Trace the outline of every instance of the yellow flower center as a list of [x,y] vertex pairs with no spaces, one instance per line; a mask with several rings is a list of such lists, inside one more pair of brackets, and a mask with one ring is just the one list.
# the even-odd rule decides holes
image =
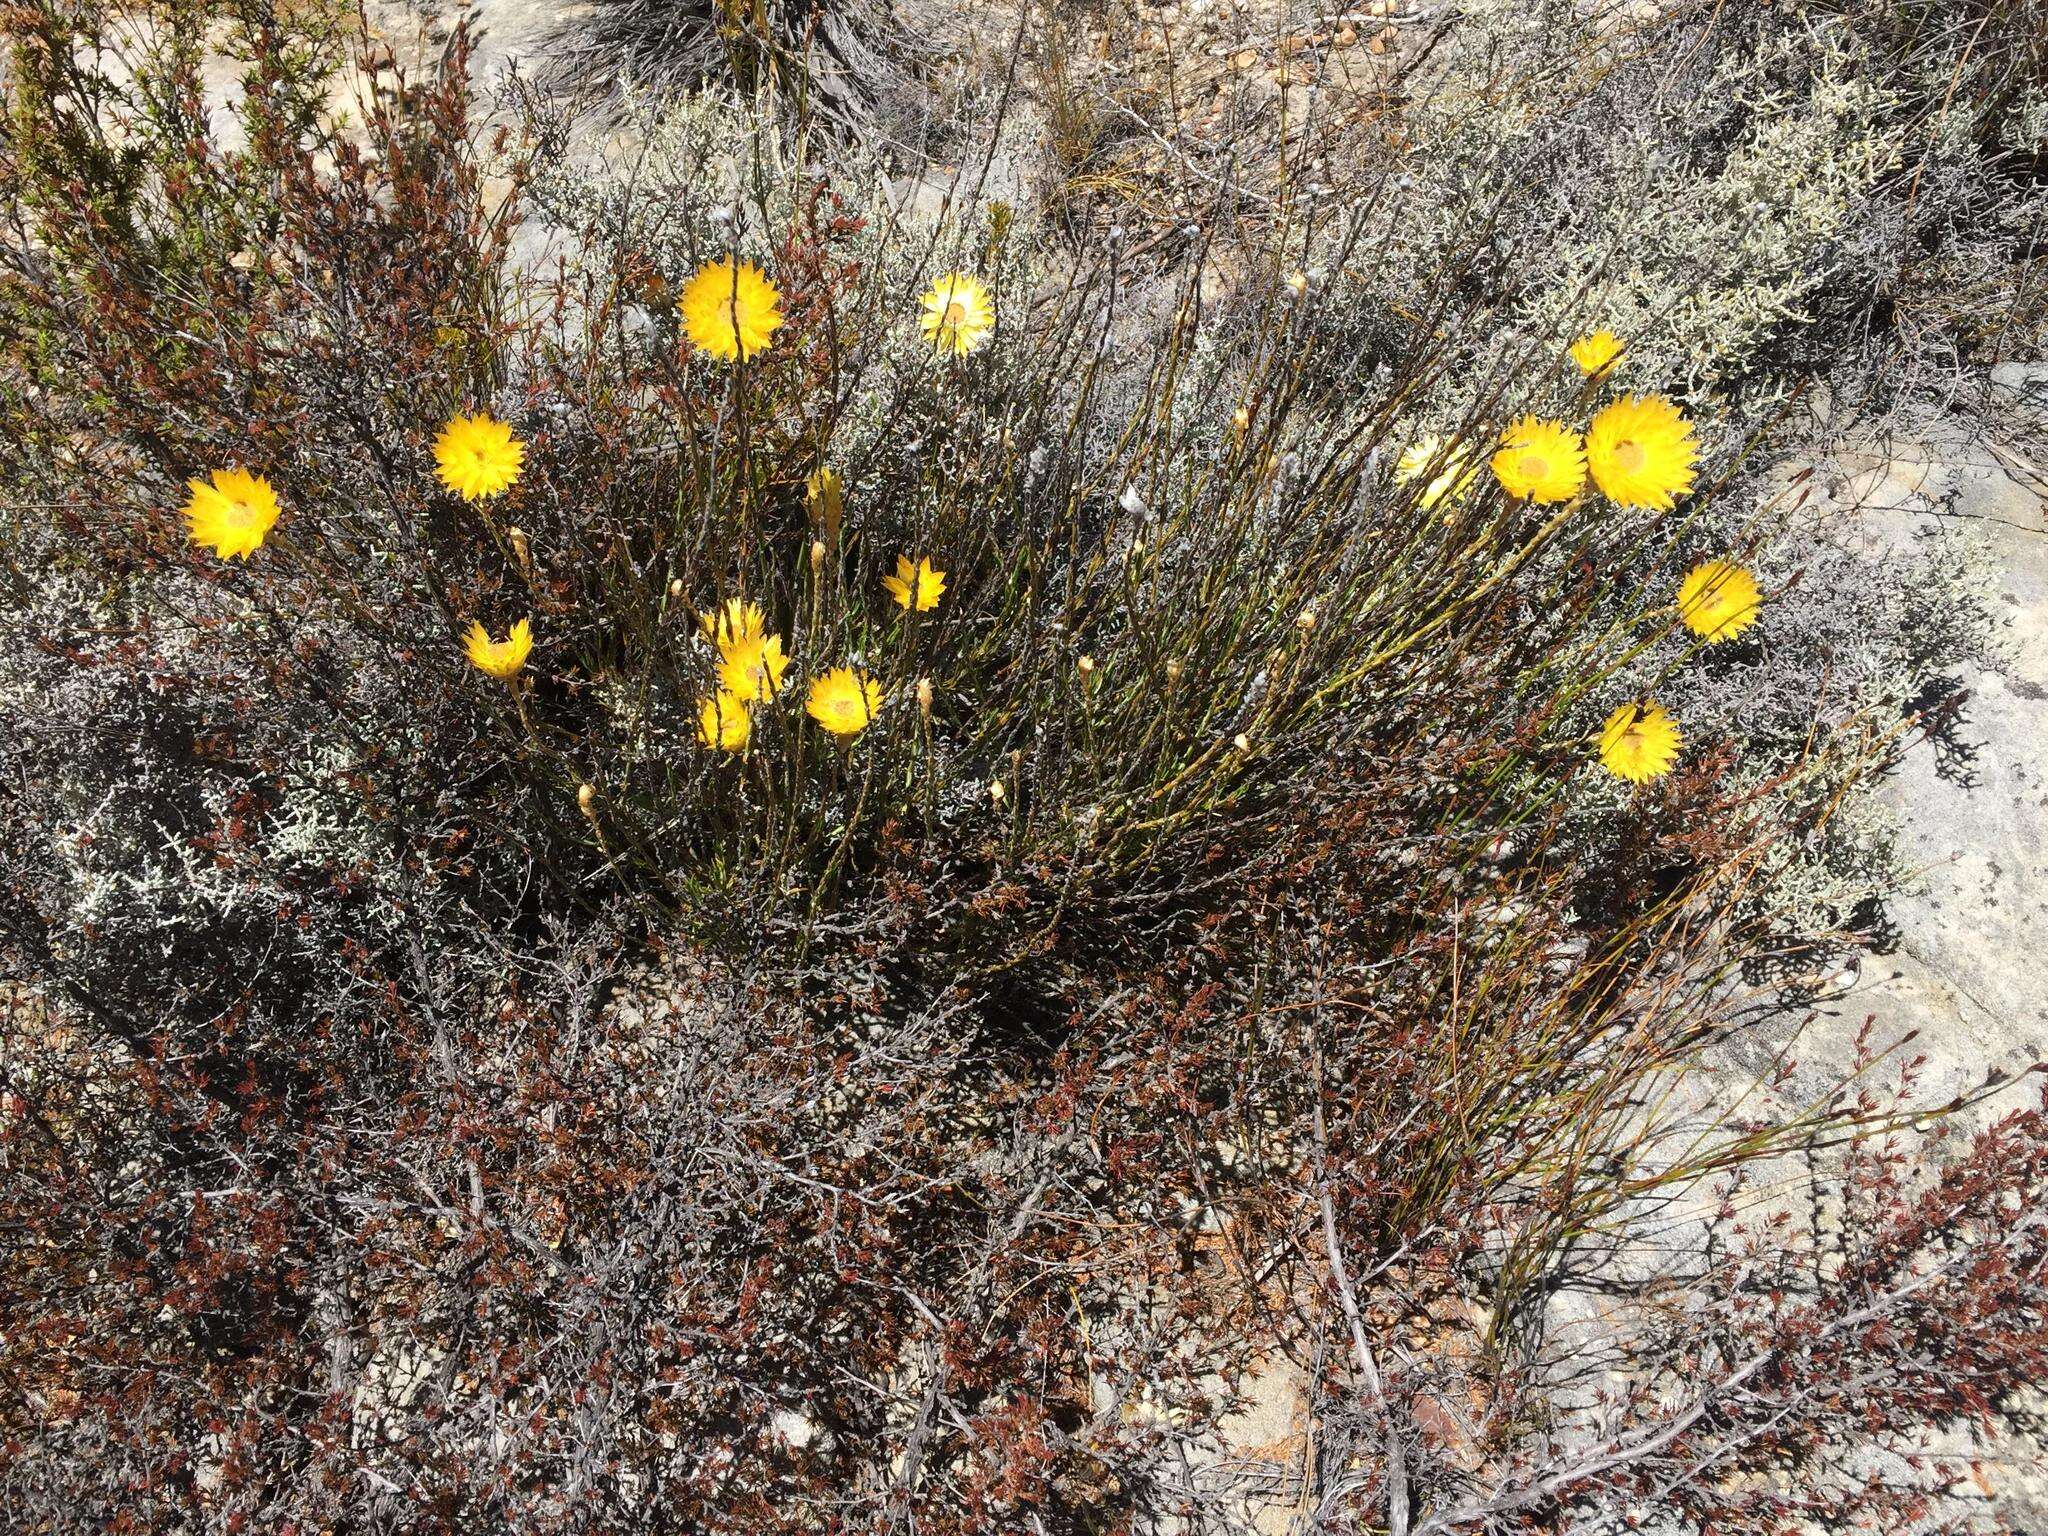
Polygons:
[[1642,446],[1634,441],[1625,440],[1616,445],[1614,452],[1615,463],[1624,471],[1635,472],[1641,469],[1645,463],[1646,455]]
[[1535,453],[1525,453],[1519,462],[1520,473],[1529,480],[1541,480],[1548,475],[1550,466],[1545,458]]
[[959,300],[954,300],[948,303],[943,316],[943,321],[947,326],[957,327],[965,323],[967,316],[965,307]]

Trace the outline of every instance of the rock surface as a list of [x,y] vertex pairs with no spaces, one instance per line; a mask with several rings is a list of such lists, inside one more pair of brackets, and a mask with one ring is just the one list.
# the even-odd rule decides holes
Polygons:
[[[1868,1015],[1884,1039],[1918,1032],[1912,1047],[1928,1057],[1923,1100],[1969,1090],[1995,1070],[2018,1080],[1967,1116],[1977,1123],[2035,1101],[2041,1080],[2026,1070],[2048,1057],[2048,746],[2048,502],[2042,482],[2026,473],[2023,448],[1922,443],[1899,447],[1858,486],[1865,525],[1873,539],[1898,538],[1901,527],[1934,515],[1971,520],[1994,553],[2011,628],[2008,664],[1961,678],[1971,695],[1949,741],[1911,752],[1882,793],[1900,815],[1902,847],[1924,879],[1892,902],[1898,942],[1891,954],[1871,954],[1822,1027],[1837,1040],[1852,1035]],[[1951,1435],[1940,1448],[1972,1458],[1974,1486],[1998,1520],[2015,1530],[2048,1530],[2048,1456],[2035,1436],[2016,1430],[1984,1437]],[[2048,369],[2003,370],[2001,406],[2039,425],[2048,425]]]
[[[1850,986],[1825,1006],[1805,1050],[1820,1071],[1847,1065],[1851,1041],[1867,1017],[1881,1043],[1917,1032],[1912,1048],[1928,1058],[1921,1099],[1927,1103],[1972,1089],[1994,1069],[2016,1079],[2048,1051],[2048,778],[2048,501],[2006,461],[2022,453],[1993,444],[1947,441],[1931,436],[1875,454],[1836,491],[1860,520],[1861,535],[1880,550],[1896,546],[1929,518],[1963,520],[1983,538],[1997,566],[2000,601],[2010,622],[2010,657],[2000,670],[1981,669],[1957,679],[1969,695],[1953,727],[1909,752],[1881,793],[1900,818],[1902,850],[1921,880],[1890,903],[1896,946],[1864,957]],[[2035,1096],[2032,1078],[1998,1095],[1980,1114],[2004,1112]]]

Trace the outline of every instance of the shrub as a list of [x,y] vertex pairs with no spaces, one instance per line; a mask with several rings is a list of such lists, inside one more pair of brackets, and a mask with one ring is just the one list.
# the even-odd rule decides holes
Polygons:
[[[321,42],[255,7],[238,17],[240,144],[219,142],[202,92],[196,10],[145,36],[88,7],[14,10],[0,323],[8,380],[8,579],[24,624],[5,642],[7,1079],[6,1420],[8,1501],[47,1528],[750,1529],[1090,1530],[1239,1519],[1228,1483],[1194,1473],[1263,1358],[1296,1352],[1347,1448],[1318,1515],[1422,1522],[1527,1467],[1544,1303],[1577,1250],[1644,1198],[1881,1111],[1696,1129],[1665,1110],[1700,1047],[1739,1027],[1752,886],[1881,749],[1865,709],[1805,721],[1812,748],[1748,783],[1692,717],[1681,767],[1625,797],[1598,776],[1595,728],[1644,684],[1711,672],[1674,613],[1678,578],[1707,542],[1742,441],[1706,415],[1699,492],[1675,511],[1510,500],[1492,478],[1434,498],[1435,475],[1527,410],[1583,423],[1600,392],[1486,280],[1476,236],[1415,277],[1390,257],[1383,207],[1331,207],[1300,246],[1400,274],[1415,320],[1355,357],[1329,287],[1272,273],[1230,295],[1138,285],[1124,249],[1063,265],[1029,211],[963,201],[914,222],[857,152],[824,169],[696,102],[659,117],[628,175],[513,160],[468,122],[462,36],[428,79],[387,74],[356,136],[324,120]],[[193,547],[188,483],[234,466],[262,474],[283,510],[245,561]],[[1451,1355],[1488,1383],[1478,1467],[1423,1445],[1423,1398]],[[995,322],[985,347],[937,352],[916,315],[956,271],[987,284]],[[515,474],[435,477],[441,434],[485,412],[524,447]],[[734,337],[734,258],[777,285],[780,321]],[[1504,1511],[1546,1520],[1582,1487],[1541,1473]],[[756,605],[788,668],[734,645],[733,603]],[[808,689],[853,670],[840,734],[805,713]],[[944,570],[936,606],[894,600],[903,558]],[[747,740],[721,741],[720,674],[739,660]],[[1981,1400],[2009,1391],[2032,1355],[1984,1348]],[[1448,447],[1404,479],[1412,427],[1439,410]],[[561,242],[549,267],[514,261],[522,219]],[[1419,1310],[1433,1350],[1386,1348]]]
[[665,92],[699,89],[736,89],[748,95],[773,87],[761,101],[790,103],[795,114],[873,138],[914,137],[921,82],[932,50],[887,0],[839,0],[829,5],[800,5],[781,0],[745,5],[716,0],[601,0],[560,26],[553,48],[553,81],[587,96],[617,87]]

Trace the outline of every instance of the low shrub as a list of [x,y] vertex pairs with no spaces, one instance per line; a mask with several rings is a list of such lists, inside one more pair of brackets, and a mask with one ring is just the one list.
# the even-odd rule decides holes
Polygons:
[[[1321,1520],[1464,1523],[1461,1500],[1532,1527],[1614,1480],[1530,1470],[1543,1304],[1575,1249],[1647,1196],[1884,1113],[1870,1104],[1698,1130],[1668,1108],[1698,1050],[1742,1024],[1742,962],[1783,941],[1751,896],[1886,746],[1871,698],[1804,718],[1806,747],[1738,772],[1745,739],[1681,708],[1673,743],[1648,707],[1724,661],[1779,605],[1762,523],[1729,505],[1744,437],[1695,407],[1699,463],[1666,441],[1663,490],[1621,492],[1645,467],[1596,444],[1599,495],[1557,441],[1613,409],[1616,388],[1477,276],[1490,247],[1475,236],[1407,284],[1408,330],[1362,362],[1330,316],[1343,290],[1285,266],[1233,293],[1143,282],[1123,246],[1064,264],[1029,211],[963,197],[914,219],[857,151],[820,166],[700,101],[660,115],[624,171],[518,158],[470,122],[462,35],[425,79],[387,70],[354,129],[330,119],[326,39],[252,6],[214,35],[244,67],[230,135],[206,97],[198,9],[145,31],[89,6],[13,10],[0,323],[8,423],[5,699],[6,1202],[5,1495],[35,1529],[1109,1529],[1243,1521],[1242,1494],[1212,1466],[1251,1372],[1292,1351],[1347,1457],[1315,1473]],[[1450,1357],[1488,1382],[1473,1448],[1427,1442],[1425,1396]],[[1389,269],[1387,203],[1330,207],[1298,247]],[[1762,603],[1680,611],[1687,575],[1721,557],[1766,573]],[[2011,1390],[2035,1355],[1989,1349],[1970,1405]]]

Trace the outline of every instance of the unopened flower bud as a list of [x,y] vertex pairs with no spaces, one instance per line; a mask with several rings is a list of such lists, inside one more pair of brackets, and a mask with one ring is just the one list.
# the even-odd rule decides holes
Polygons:
[[812,573],[814,577],[821,575],[826,555],[826,546],[822,540],[813,540],[810,546],[809,556]]
[[1164,666],[1165,675],[1169,683],[1177,682],[1182,675],[1183,667],[1181,661],[1169,659]]
[[1077,667],[1084,678],[1091,676],[1095,669],[1095,663],[1092,656],[1084,654],[1078,658]]
[[1296,627],[1304,633],[1313,629],[1316,622],[1315,610],[1311,607],[1307,607],[1300,612],[1295,621]]
[[1247,752],[1251,744],[1250,739],[1246,733],[1239,732],[1233,739],[1233,744],[1238,752]]
[[828,539],[837,538],[841,522],[844,500],[843,478],[831,466],[821,466],[806,478],[806,504],[808,514],[813,524]]
[[684,582],[679,578],[673,578],[669,584],[668,592],[671,599],[680,600],[684,593]]
[[916,701],[921,714],[928,718],[931,713],[934,695],[931,681],[928,676],[918,679],[915,692]]
[[596,792],[592,784],[585,782],[580,785],[577,792],[577,801],[580,811],[587,817],[593,816],[596,797]]
[[1248,429],[1251,419],[1251,414],[1248,407],[1240,405],[1233,412],[1232,421],[1235,428],[1240,431]]
[[1287,275],[1285,279],[1286,286],[1298,297],[1306,292],[1308,285],[1308,279],[1305,273],[1297,271]]
[[988,789],[989,798],[992,802],[1000,804],[1004,799],[1006,792],[1001,779],[991,779]]
[[512,548],[515,558],[523,573],[530,574],[531,565],[529,541],[525,532],[516,525],[507,529],[507,538]]

